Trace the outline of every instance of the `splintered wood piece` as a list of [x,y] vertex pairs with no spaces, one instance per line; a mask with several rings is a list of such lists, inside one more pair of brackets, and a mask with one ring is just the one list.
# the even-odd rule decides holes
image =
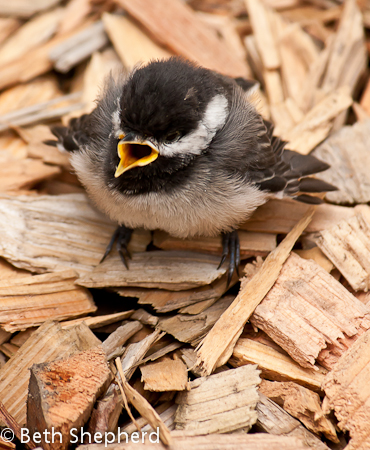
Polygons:
[[0,372],[0,401],[2,401],[9,412],[22,427],[26,424],[26,403],[28,386],[30,374],[29,369],[32,365],[53,360],[69,356],[77,352],[87,350],[102,344],[85,324],[81,324],[67,330],[63,330],[59,324],[47,320],[42,326],[38,328],[9,361],[2,368]]
[[172,391],[181,391],[187,389],[188,381],[187,370],[185,364],[180,360],[166,359],[162,361],[145,365],[140,367],[141,373],[141,379],[144,383],[144,389],[157,392]]
[[329,273],[331,272],[334,267],[333,263],[328,259],[318,247],[314,247],[309,249],[303,250],[294,250],[294,253],[298,254],[301,258],[315,261],[316,263]]
[[[11,112],[24,109],[40,103],[43,104],[55,98],[60,97],[63,95],[58,86],[58,82],[55,76],[50,74],[36,78],[28,83],[19,84],[4,91],[0,95],[0,112],[1,116],[5,115]],[[41,143],[42,137],[39,140]]]
[[[221,255],[222,251],[222,245],[220,237],[212,238],[177,239],[162,231],[155,231],[153,239],[153,244],[156,246],[165,250],[187,250],[203,252],[217,255]],[[247,232],[243,231],[239,231],[240,253],[242,259],[252,256],[266,256],[268,253],[276,248],[276,235],[272,234]]]
[[349,450],[364,450],[369,448],[370,436],[370,429],[369,425],[370,421],[369,405],[370,399],[370,385],[368,381],[370,376],[370,331],[368,331],[358,338],[358,339],[340,359],[332,371],[328,373],[323,382],[323,386],[326,396],[323,403],[324,412],[328,413],[330,409],[333,409],[339,422],[338,425],[341,430],[348,430],[352,439],[346,448]]
[[[115,224],[92,208],[84,194],[69,194],[71,195],[47,196],[22,196],[12,197],[0,194],[0,254],[16,266],[37,272],[56,271],[72,268],[78,273],[89,271],[98,264],[110,240],[115,228]],[[121,263],[120,268],[125,269]]]
[[259,387],[259,391],[278,404],[287,412],[299,420],[311,431],[319,435],[322,433],[330,440],[334,442],[339,442],[333,423],[329,419],[325,417],[321,408],[321,403],[319,395],[293,382],[274,382],[262,380]]
[[62,42],[51,50],[48,57],[53,61],[55,69],[60,72],[65,73],[96,51],[100,50],[103,47],[109,42],[101,20],[90,25]]
[[131,319],[140,321],[143,324],[148,325],[154,327],[157,325],[159,318],[149,313],[143,309],[139,307],[132,315]]
[[[27,403],[27,426],[32,436],[36,431],[43,430],[41,439],[43,448],[47,450],[58,450],[67,449],[72,437],[70,433],[72,428],[81,429],[89,418],[91,411],[96,400],[103,391],[110,379],[111,373],[107,364],[104,350],[99,346],[56,361],[33,365],[30,370],[30,376],[29,391]],[[55,433],[53,440],[45,438],[44,430]]]
[[325,47],[319,54],[315,61],[309,68],[304,85],[302,87],[302,91],[297,100],[302,111],[306,114],[318,101],[318,96],[319,88],[327,66],[328,61],[330,56],[333,43],[333,36],[329,36],[325,41]]
[[265,69],[263,72],[263,78],[266,90],[266,93],[270,104],[271,112],[272,117],[272,107],[281,104],[285,99],[283,87],[281,77],[279,70],[274,70],[276,69],[271,70]]
[[136,369],[137,365],[141,362],[150,348],[155,343],[165,335],[165,333],[161,333],[161,331],[157,329],[147,337],[136,343],[130,344],[127,348],[121,359],[121,364],[124,375],[126,380],[130,379]]
[[80,93],[73,93],[67,95],[52,99],[45,102],[38,103],[24,108],[23,107],[19,109],[0,116],[0,131],[3,131],[9,128],[14,127],[30,125],[38,122],[42,120],[47,120],[59,118],[63,115],[68,113],[76,109],[81,108],[82,104],[75,101],[80,98]]
[[[69,33],[55,36],[47,42],[31,50],[21,58],[11,61],[2,67],[0,74],[0,89],[20,83],[28,81],[51,70],[53,66],[53,62],[49,58],[49,53],[54,47],[63,42],[69,37],[74,35],[86,27],[86,23]],[[27,4],[31,3],[26,0]]]
[[269,69],[276,69],[280,67],[280,57],[276,41],[273,32],[271,20],[270,20],[267,7],[261,2],[257,0],[246,0],[245,2],[251,22],[256,43],[264,68]]
[[[157,312],[162,313],[168,312],[191,305],[197,305],[201,302],[211,302],[205,307],[208,307],[219,299],[228,289],[226,276],[223,276],[209,285],[189,290],[177,291],[169,291],[157,289],[122,288],[116,290],[120,295],[126,297],[138,297],[139,299],[138,304],[151,304]],[[231,281],[229,287],[233,286],[238,281],[238,277],[235,275]],[[202,311],[207,308],[202,308],[198,313]]]
[[35,126],[24,128],[16,128],[17,133],[28,143],[27,154],[30,158],[40,159],[45,163],[53,165],[61,166],[67,170],[71,170],[71,166],[69,160],[69,156],[67,152],[62,152],[55,147],[43,143],[43,141],[50,140],[55,140],[55,136],[51,132],[50,127],[43,125],[35,125]]
[[49,179],[58,175],[62,171],[57,167],[53,167],[45,164],[41,161],[28,158],[26,159],[18,160],[14,158],[14,159],[2,162],[0,170],[0,192],[4,192],[17,191],[31,188],[42,181]]
[[167,58],[172,54],[157,44],[146,34],[128,17],[114,14],[103,13],[103,21],[106,31],[125,67],[132,69],[137,63],[146,63],[152,60]]
[[107,360],[111,359],[111,355],[116,349],[116,348],[121,346],[132,336],[143,327],[141,323],[137,321],[131,321],[117,328],[114,332],[109,335],[102,345],[103,348],[106,353]]
[[349,92],[348,86],[343,86],[328,94],[315,106],[308,112],[301,122],[292,129],[282,134],[281,138],[289,143],[287,147],[296,151],[302,154],[307,154],[326,138],[332,126],[330,121],[336,118],[342,112],[352,105],[353,100]]
[[361,11],[355,0],[349,0],[344,3],[343,12],[336,35],[334,40],[328,65],[324,79],[322,83],[322,88],[325,92],[329,92],[340,86],[350,86],[352,93],[367,64],[367,54],[365,42],[365,36]]
[[23,18],[27,18],[32,16],[38,12],[48,9],[57,4],[60,3],[60,0],[33,0],[31,3],[27,0],[14,0],[11,2],[4,0],[0,0],[0,15],[9,15]]
[[19,20],[15,18],[9,17],[1,17],[0,20],[0,43],[3,44],[8,37],[13,33],[21,26],[22,22]]
[[[265,433],[247,434],[243,433],[229,434],[213,434],[205,436],[189,436],[187,432],[173,431],[171,434],[172,439],[171,450],[182,450],[186,449],[199,450],[206,450],[210,449],[215,450],[241,450],[307,450],[306,442],[302,439],[291,437],[269,435]],[[124,441],[121,438],[121,444],[114,444],[114,450],[165,450],[169,447],[159,443],[152,443],[148,442],[142,443],[139,441]],[[75,450],[102,450],[106,449],[105,444],[89,444],[80,446]],[[322,447],[318,446],[314,447],[318,450],[329,450],[323,443]],[[158,442],[155,434],[151,442]]]
[[368,168],[370,165],[370,156],[368,150],[368,144],[370,137],[370,119],[363,122],[358,122],[351,126],[345,126],[331,136],[313,152],[313,155],[330,164],[330,169],[323,174],[318,174],[318,177],[332,184],[338,188],[338,191],[330,192],[325,195],[330,202],[346,204],[361,203],[366,203],[370,202],[370,180]]
[[230,364],[237,367],[247,364],[257,364],[261,372],[263,378],[279,381],[293,381],[299,384],[315,391],[320,391],[322,381],[326,372],[315,367],[316,370],[303,368],[298,364],[289,356],[275,349],[268,345],[246,338],[240,338],[237,342],[230,360]]
[[93,9],[93,5],[90,0],[70,0],[65,7],[65,11],[58,29],[58,34],[64,34],[74,29],[80,25],[86,19]]
[[158,328],[173,336],[180,341],[189,343],[194,346],[197,345],[202,338],[212,327],[234,300],[234,296],[227,296],[217,301],[217,302],[201,313],[194,315],[190,315],[178,314],[178,315],[160,320]]
[[[273,199],[258,208],[248,221],[242,224],[241,228],[246,230],[264,232],[269,233],[286,234],[292,230],[294,226],[303,214],[309,210],[310,206],[301,202],[296,201],[289,199],[277,200],[279,199]],[[342,220],[354,216],[355,213],[353,208],[327,204],[318,205],[311,222],[306,229],[307,232],[315,232],[330,228]]]
[[341,355],[361,333],[370,328],[370,309],[357,299],[340,283],[313,261],[303,259],[292,253],[285,263],[275,284],[260,304],[256,308],[250,320],[253,325],[263,330],[295,360],[303,367],[313,368],[316,360],[324,367],[331,369]]
[[206,377],[197,378],[189,383],[190,391],[178,394],[176,401],[179,405],[175,417],[176,429],[191,431],[195,434],[227,433],[239,429],[249,429],[257,421],[257,414],[255,410],[258,399],[257,386],[260,382],[259,371],[255,365],[247,365],[236,369],[227,370],[223,372]]
[[114,76],[123,71],[122,65],[115,51],[110,47],[109,47],[102,51],[93,53],[86,69],[83,74],[82,101],[84,105],[82,109],[73,112],[63,117],[62,123],[67,126],[70,120],[75,117],[79,117],[83,114],[90,114],[96,106],[96,100],[101,94],[106,78],[111,74]]
[[62,322],[61,323],[62,328],[68,328],[83,322],[91,329],[99,328],[100,327],[121,321],[128,318],[133,314],[133,310],[130,310],[122,312],[116,313],[99,316],[89,317],[85,317],[68,321]]
[[[171,432],[175,427],[174,422],[174,418],[177,407],[176,403],[171,405],[171,402],[162,403],[157,407],[155,409],[162,421],[163,421]],[[136,421],[140,428],[142,433],[145,432],[149,432],[149,433],[154,431],[150,425],[148,424],[147,420],[140,416]],[[136,425],[132,422],[125,426],[120,428],[121,432],[126,432],[131,435],[133,432],[137,431]]]
[[256,410],[257,410],[258,418],[256,425],[257,429],[273,435],[294,437],[309,447],[318,450],[330,450],[317,436],[306,429],[298,420],[294,418],[273,401],[260,392],[259,393],[259,399]]
[[12,60],[20,58],[33,48],[34,48],[49,40],[56,31],[59,23],[63,15],[63,8],[57,8],[37,16],[27,22],[14,33],[4,44],[0,49],[0,67]]
[[[6,424],[8,428],[2,431],[0,438],[0,448],[4,450],[9,449],[15,449],[16,445],[11,442],[13,440],[14,436],[18,438],[18,440],[22,441],[22,430],[18,423],[14,419],[9,413],[6,409],[2,402],[0,400],[0,420],[2,424]],[[35,449],[36,446],[31,439],[25,445],[27,449]]]
[[280,244],[277,248],[268,255],[258,273],[253,277],[251,281],[243,286],[235,300],[222,315],[208,334],[203,341],[198,351],[197,366],[202,369],[203,374],[209,374],[228,360],[232,353],[237,340],[242,332],[244,326],[252,314],[256,307],[263,299],[274,284],[284,263],[288,257],[290,252],[296,241],[307,226],[311,220],[316,207],[311,207]]
[[289,97],[296,100],[300,106],[301,102],[301,97],[310,67],[317,61],[319,53],[311,37],[296,23],[287,25],[280,23],[279,40],[278,40],[281,58],[281,71],[284,85]]
[[122,6],[125,10],[144,26],[157,42],[165,46],[175,53],[194,61],[207,68],[232,76],[247,76],[249,72],[247,65],[229,50],[225,43],[214,34],[212,30],[203,23],[189,6],[179,0],[157,0],[153,3],[149,0],[118,0],[117,3]]
[[4,330],[12,332],[39,325],[49,319],[56,320],[61,320],[87,314],[96,310],[92,297],[88,290],[78,287],[74,283],[78,275],[72,269],[52,274],[45,274],[33,276],[31,274],[3,280],[0,280],[0,325]]
[[370,209],[367,205],[360,205],[354,208],[356,214],[354,217],[342,221],[332,228],[321,231],[314,240],[320,248],[347,280],[351,286],[356,291],[362,290],[368,292],[370,285]]
[[[93,421],[96,423],[91,423],[90,429],[104,433],[104,432],[116,430],[117,425],[123,406],[122,397],[119,393],[119,389],[115,383],[112,382],[104,396],[99,402],[97,407],[93,414]],[[152,345],[164,335],[164,333],[160,334],[160,330],[156,330],[150,335],[143,339],[139,342],[129,345],[121,359],[122,372],[126,380],[129,380],[135,371],[138,365],[143,359],[145,355]],[[122,376],[118,373],[118,379]]]
[[140,415],[146,419],[153,429],[158,431],[160,439],[164,444],[168,446],[172,444],[172,440],[170,432],[158,414],[155,410],[145,398],[139,394],[139,392],[132,388],[126,380],[122,369],[121,362],[118,357],[116,360],[117,369],[121,376],[121,380],[119,381],[119,385],[123,390],[122,395],[126,395],[127,399],[135,408],[140,414]]
[[130,286],[134,286],[175,290],[183,290],[210,284],[227,272],[225,267],[217,268],[219,263],[219,258],[215,256],[192,252],[180,251],[150,251],[152,252],[135,253],[129,263],[130,270],[125,269],[117,252],[109,257],[90,272],[85,274],[78,280],[78,284],[87,287]]

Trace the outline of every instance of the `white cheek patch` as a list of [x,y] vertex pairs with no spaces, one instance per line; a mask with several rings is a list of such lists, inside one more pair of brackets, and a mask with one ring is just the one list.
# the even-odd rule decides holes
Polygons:
[[121,128],[120,117],[121,112],[121,108],[118,106],[117,110],[116,110],[113,112],[111,117],[112,117],[113,130],[114,136],[118,138],[120,134],[122,134]]
[[210,102],[207,107],[202,120],[197,128],[191,133],[183,137],[176,142],[169,144],[162,144],[159,148],[160,154],[164,156],[171,156],[179,154],[190,154],[199,155],[209,144],[219,129],[225,124],[228,113],[228,101],[224,95],[216,95]]

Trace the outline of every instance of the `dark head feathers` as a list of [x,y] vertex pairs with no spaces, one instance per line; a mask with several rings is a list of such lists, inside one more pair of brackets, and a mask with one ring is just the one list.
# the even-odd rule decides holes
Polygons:
[[173,57],[164,61],[155,61],[134,71],[124,86],[120,99],[122,128],[142,134],[155,137],[159,141],[163,141],[170,132],[177,131],[184,135],[196,129],[210,100],[220,89],[219,85],[215,80],[213,73],[190,62],[177,57]]

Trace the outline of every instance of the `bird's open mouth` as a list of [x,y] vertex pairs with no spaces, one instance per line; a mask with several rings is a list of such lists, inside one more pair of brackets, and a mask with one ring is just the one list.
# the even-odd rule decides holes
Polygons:
[[152,162],[157,158],[159,153],[157,149],[151,143],[147,141],[142,142],[132,141],[125,141],[124,138],[119,141],[117,148],[118,154],[120,161],[115,173],[116,178],[123,174],[125,172],[135,167],[141,167],[146,165]]

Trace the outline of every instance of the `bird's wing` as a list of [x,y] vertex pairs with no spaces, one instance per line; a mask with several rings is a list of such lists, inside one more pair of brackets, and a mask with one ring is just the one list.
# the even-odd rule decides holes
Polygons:
[[90,132],[91,128],[90,124],[91,118],[91,114],[85,114],[79,117],[71,119],[67,126],[55,126],[50,129],[57,139],[58,140],[48,140],[44,142],[48,145],[56,146],[59,148],[71,152],[75,151],[80,149],[83,145],[88,143],[90,136]]
[[[267,130],[267,137],[270,142],[270,148],[268,152],[268,157],[271,161],[271,149],[275,160],[269,167],[265,167],[260,170],[251,173],[251,177],[260,189],[266,191],[273,193],[281,193],[285,196],[290,196],[300,201],[307,203],[321,203],[321,199],[304,194],[298,195],[302,193],[316,193],[336,190],[337,188],[326,182],[309,176],[327,170],[330,166],[326,163],[310,155],[302,155],[294,151],[284,149],[287,143],[279,138],[273,135],[273,126],[270,122],[263,120]],[[265,158],[264,162],[268,162]]]

